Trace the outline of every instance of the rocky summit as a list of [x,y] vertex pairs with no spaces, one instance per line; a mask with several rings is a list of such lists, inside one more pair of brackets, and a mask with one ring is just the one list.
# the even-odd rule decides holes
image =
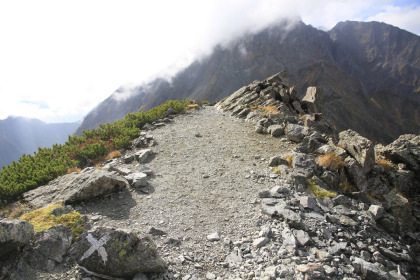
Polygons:
[[62,201],[66,206],[52,210],[57,217],[74,210],[85,216],[85,231],[76,239],[71,241],[71,230],[61,224],[35,234],[32,225],[24,221],[0,221],[0,279],[183,279],[417,279],[420,272],[420,224],[419,199],[420,135],[403,135],[387,146],[379,145],[351,130],[336,131],[332,123],[321,113],[325,96],[322,87],[309,87],[301,99],[284,71],[261,81],[256,81],[238,90],[214,106],[198,107],[174,118],[160,120],[146,127],[131,149],[123,150],[120,157],[103,163],[101,167],[89,167],[80,172],[65,175],[23,195],[25,202],[38,207]]

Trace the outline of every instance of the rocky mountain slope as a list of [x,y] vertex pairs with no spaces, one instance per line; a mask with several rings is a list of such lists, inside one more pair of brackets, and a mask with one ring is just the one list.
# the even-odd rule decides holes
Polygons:
[[150,108],[170,99],[180,99],[184,97],[202,100],[218,101],[237,89],[256,80],[260,80],[280,71],[286,70],[299,93],[305,93],[307,86],[321,86],[327,95],[323,113],[331,119],[339,130],[352,129],[371,139],[385,143],[389,143],[403,133],[420,133],[420,127],[420,77],[420,40],[418,36],[392,26],[381,23],[342,22],[328,32],[318,30],[301,22],[288,29],[289,23],[280,23],[254,34],[246,34],[228,44],[217,46],[210,55],[196,61],[173,77],[170,82],[163,79],[157,79],[148,84],[129,89],[121,88],[100,104],[85,118],[77,133],[85,129],[95,128],[101,123],[110,122],[121,118],[127,113]]
[[92,167],[58,178],[47,185],[25,194],[24,200],[37,207],[62,200],[68,206],[54,210],[54,215],[61,216],[76,209],[87,217],[87,230],[73,244],[69,241],[71,234],[66,227],[58,226],[34,235],[28,222],[0,222],[0,259],[1,277],[15,279],[288,279],[416,279],[420,271],[419,200],[420,136],[405,134],[388,146],[378,145],[350,130],[338,133],[318,111],[322,106],[322,89],[310,88],[303,99],[299,98],[284,72],[260,82],[255,82],[240,89],[213,107],[208,107],[150,125],[130,150],[126,150],[120,158],[106,162],[99,168]]
[[54,123],[48,124],[36,119],[30,119],[19,117],[10,117],[4,120],[0,120],[0,167],[5,166],[19,159],[22,154],[31,154],[39,149],[37,147],[50,147],[54,144],[61,144],[68,140],[68,136],[73,134],[80,124],[76,122],[74,123]]

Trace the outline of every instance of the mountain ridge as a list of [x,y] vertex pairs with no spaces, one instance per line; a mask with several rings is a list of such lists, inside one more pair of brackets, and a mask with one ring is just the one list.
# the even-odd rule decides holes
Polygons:
[[[323,87],[328,97],[325,115],[334,121],[338,130],[353,129],[365,136],[380,142],[387,143],[405,133],[418,133],[420,129],[419,122],[404,123],[420,113],[413,104],[420,105],[420,97],[418,93],[420,88],[420,40],[418,36],[384,23],[368,23],[348,22],[340,23],[329,32],[325,32],[300,22],[291,29],[285,29],[286,24],[273,25],[257,33],[249,33],[236,39],[228,44],[216,46],[210,55],[194,62],[174,76],[170,81],[159,78],[145,85],[131,88],[129,94],[123,94],[125,99],[117,101],[116,97],[124,90],[117,91],[96,107],[83,121],[76,133],[80,135],[83,129],[97,128],[100,123],[110,122],[123,117],[128,113],[151,108],[169,99],[190,98],[215,102],[225,97],[235,90],[255,80],[261,80],[280,71],[286,70],[289,74],[291,82],[295,85],[299,96],[303,96],[308,86]],[[405,113],[410,116],[402,119],[397,112],[382,110],[386,106],[380,97],[370,101],[372,95],[377,95],[380,91],[386,95],[399,96],[400,112],[406,105],[413,109]],[[346,48],[349,36],[359,42],[351,49]],[[407,43],[402,42],[396,43],[385,38],[408,38]],[[380,37],[369,41],[372,45],[367,44],[363,38]],[[405,80],[399,78],[407,72],[411,78]],[[380,42],[389,42],[380,48],[376,45]],[[372,62],[364,61],[367,52]],[[386,88],[381,88],[382,81],[386,81]],[[347,37],[342,34],[343,30],[348,33]],[[380,26],[380,28],[371,28],[371,26]],[[378,64],[378,68],[373,67]]]
[[31,154],[36,151],[37,151],[38,147],[49,147],[55,144],[63,144],[68,138],[68,136],[74,133],[79,125],[79,122],[69,123],[46,123],[37,119],[11,116],[3,120],[0,120],[0,167],[5,166],[19,159],[22,154]]

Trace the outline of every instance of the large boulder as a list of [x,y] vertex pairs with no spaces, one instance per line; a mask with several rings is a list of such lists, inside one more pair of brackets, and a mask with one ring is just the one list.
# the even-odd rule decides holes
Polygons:
[[102,227],[98,227],[92,231],[86,232],[79,236],[77,240],[71,248],[71,255],[79,265],[90,271],[114,277],[132,277],[136,274],[142,272],[163,272],[166,268],[166,264],[159,256],[155,244],[148,236],[140,235],[134,232],[128,232],[118,229],[114,229]]
[[286,128],[285,134],[286,134],[287,139],[288,139],[295,142],[300,142],[309,134],[310,130],[308,127],[295,124],[291,124],[289,123]]
[[47,185],[35,189],[24,194],[24,200],[30,203],[36,207],[40,208],[52,203],[57,203],[62,201],[66,204],[70,204],[88,200],[100,196],[123,189],[129,184],[125,179],[114,173],[95,168],[87,168],[79,173],[74,173],[62,176],[52,181]]
[[387,211],[391,214],[398,220],[399,224],[399,232],[418,232],[419,224],[413,215],[413,209],[410,203],[407,198],[406,198],[396,190],[394,189],[384,196],[385,202],[384,200],[384,205]]
[[64,261],[64,257],[68,254],[72,242],[73,236],[71,228],[62,225],[58,225],[36,234],[34,239],[31,243],[30,249],[28,251],[26,258],[31,266],[31,267],[47,271],[50,271],[54,269],[56,265],[61,263]]
[[338,145],[344,148],[351,156],[357,160],[364,170],[365,174],[369,173],[372,169],[375,163],[375,154],[374,145],[371,141],[364,137],[360,136],[357,132],[351,130],[347,130],[339,133],[339,141]]
[[317,113],[322,112],[322,107],[323,91],[321,88],[317,87],[308,87],[305,95],[302,99],[301,104],[302,108],[308,113]]
[[27,244],[31,239],[34,235],[34,229],[33,225],[25,221],[15,221],[11,222],[5,221],[0,221],[0,258],[4,256],[10,252],[19,248]]
[[390,144],[384,147],[383,152],[386,157],[396,163],[405,163],[409,169],[419,172],[420,170],[420,135],[406,134],[407,135],[402,135],[396,140]]

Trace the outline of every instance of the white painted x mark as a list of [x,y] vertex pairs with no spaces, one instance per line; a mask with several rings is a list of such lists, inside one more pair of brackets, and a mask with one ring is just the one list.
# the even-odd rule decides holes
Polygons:
[[106,235],[99,239],[99,241],[94,238],[91,234],[88,234],[87,239],[92,245],[84,254],[80,260],[81,261],[86,258],[87,258],[91,255],[96,251],[98,251],[99,256],[101,257],[105,265],[108,257],[108,255],[103,245],[105,245],[109,238],[109,233],[106,234]]

